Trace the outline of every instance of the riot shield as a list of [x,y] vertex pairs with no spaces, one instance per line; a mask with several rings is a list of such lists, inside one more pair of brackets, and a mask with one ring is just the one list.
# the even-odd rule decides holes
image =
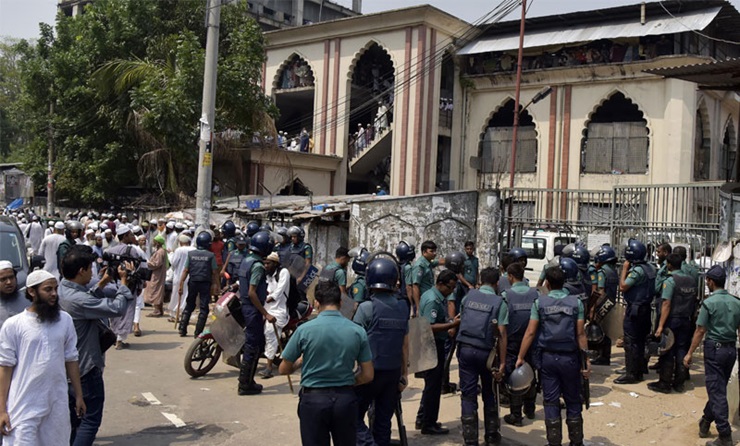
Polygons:
[[409,320],[409,363],[408,372],[411,374],[429,370],[437,366],[437,354],[435,342],[430,323],[426,318],[420,317]]
[[217,343],[222,349],[227,357],[237,355],[240,351],[245,341],[244,332],[227,307],[216,305],[211,316],[213,320],[210,326],[210,330]]
[[353,299],[349,297],[346,293],[342,293],[341,298],[341,302],[340,313],[348,319],[352,320],[355,312],[355,303]]
[[608,314],[611,310],[616,304],[616,297],[609,297],[606,293],[602,292],[598,296],[594,305],[594,316],[593,321],[599,323],[605,319]]

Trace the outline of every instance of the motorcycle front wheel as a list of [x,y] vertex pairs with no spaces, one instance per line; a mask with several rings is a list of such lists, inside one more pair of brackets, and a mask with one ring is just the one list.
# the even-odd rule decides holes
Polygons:
[[196,378],[206,375],[216,364],[220,357],[222,350],[213,338],[197,338],[188,349],[185,357],[184,364],[185,370],[191,377]]

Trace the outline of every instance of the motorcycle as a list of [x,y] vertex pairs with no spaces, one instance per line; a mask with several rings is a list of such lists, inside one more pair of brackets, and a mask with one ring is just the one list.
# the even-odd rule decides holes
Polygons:
[[[224,357],[223,362],[235,368],[239,368],[239,360],[245,339],[244,334],[244,320],[242,315],[239,294],[227,290],[217,301],[215,307],[209,316],[211,323],[194,341],[188,349],[185,356],[184,365],[185,370],[191,377],[196,378],[204,376],[213,369],[223,353]],[[301,301],[290,313],[289,321],[283,329],[279,343],[285,345],[299,325],[307,321],[313,312],[313,306],[307,301]],[[279,352],[273,361],[276,366],[280,364]]]

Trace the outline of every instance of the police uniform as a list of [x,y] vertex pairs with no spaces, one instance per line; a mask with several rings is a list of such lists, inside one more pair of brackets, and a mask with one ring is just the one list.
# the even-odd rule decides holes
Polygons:
[[231,251],[229,256],[229,260],[226,267],[226,271],[230,276],[228,284],[232,284],[238,282],[238,274],[241,263],[248,254],[248,250],[240,250],[236,249]]
[[692,261],[691,263],[683,261],[681,267],[681,271],[690,276],[698,283],[699,277],[699,270],[696,264]]
[[577,297],[569,294],[566,289],[553,290],[547,295],[540,296],[532,307],[530,318],[539,322],[539,333],[537,345],[541,351],[541,364],[540,373],[548,443],[556,445],[561,444],[562,436],[561,412],[559,398],[563,397],[566,407],[566,422],[570,436],[571,444],[581,444],[583,439],[580,390],[581,363],[577,332],[577,322],[585,320],[583,304]]
[[652,265],[643,262],[631,265],[625,283],[630,288],[622,294],[626,302],[626,306],[623,324],[626,374],[618,378],[614,382],[619,384],[640,381],[646,368],[646,363],[644,357],[645,346],[647,338],[651,330],[651,305],[654,293],[656,272]]
[[237,250],[236,239],[236,237],[231,237],[225,241],[222,254],[222,258],[225,259],[227,258],[228,254]]
[[291,247],[291,243],[277,243],[274,247],[273,252],[276,252],[278,255],[280,260],[280,264],[287,267],[290,257]]
[[188,293],[180,324],[179,330],[181,337],[186,335],[188,322],[196,304],[196,298],[199,298],[199,315],[195,330],[196,337],[202,332],[205,326],[209,312],[209,306],[211,298],[210,291],[212,285],[213,273],[218,270],[216,259],[214,253],[204,249],[198,248],[188,252],[185,264],[189,276],[188,283]]
[[297,244],[291,243],[289,249],[290,254],[295,256],[295,255],[299,256],[304,259],[307,259],[312,261],[313,257],[313,250],[311,245],[302,241]]
[[500,296],[496,295],[490,286],[484,286],[477,290],[470,290],[464,299],[461,308],[461,319],[457,337],[459,347],[457,352],[461,395],[461,415],[465,444],[478,445],[478,382],[481,381],[481,390],[484,408],[485,439],[488,444],[500,441],[500,426],[497,401],[493,389],[493,375],[487,364],[489,356],[496,345],[496,339],[499,335],[498,326],[508,326],[508,314],[507,305]]
[[370,299],[369,298],[365,276],[361,275],[357,275],[354,281],[349,290],[350,297],[357,303],[361,303],[366,301]]
[[336,445],[356,444],[358,404],[354,387],[355,379],[354,374],[355,364],[371,361],[373,357],[366,332],[361,327],[345,318],[338,310],[323,310],[316,318],[301,325],[294,333],[285,347],[282,356],[285,360],[292,362],[303,356],[298,411],[302,445],[329,445],[330,437]]
[[341,287],[346,287],[346,273],[344,269],[335,261],[331,261],[322,271],[320,275],[321,280],[330,281]]
[[[373,291],[372,300],[361,303],[358,308],[353,320],[366,330],[372,354],[374,373],[374,381],[356,388],[359,400],[357,440],[357,445],[369,445],[386,446],[390,444],[391,422],[399,397],[398,387],[402,369],[404,339],[408,333],[408,319],[409,309],[407,301],[399,299],[395,293]],[[370,404],[374,404],[374,420],[372,434],[365,424],[364,419]]]
[[579,276],[573,280],[569,280],[564,283],[563,288],[568,291],[570,295],[576,296],[583,305],[585,313],[588,309],[588,302],[589,294],[587,294],[579,273]]
[[[717,289],[702,302],[696,324],[706,329],[706,336],[703,343],[706,386],[708,397],[708,401],[705,406],[702,419],[706,424],[707,431],[711,422],[715,422],[720,438],[729,436],[729,444],[732,444],[731,435],[731,429],[728,419],[727,384],[732,370],[737,358],[736,342],[737,338],[737,330],[740,325],[740,299],[730,294],[724,289]],[[706,275],[710,277],[712,269]]]
[[[445,343],[449,336],[447,330],[435,332],[434,337],[437,356],[437,364],[435,368],[428,370],[424,373],[424,386],[419,409],[417,413],[416,424],[425,427],[434,427],[438,419],[445,361],[444,348]],[[419,316],[424,317],[433,325],[447,322],[447,316],[446,297],[434,286],[421,295],[420,302]],[[430,263],[423,258],[419,259],[424,261],[428,264]],[[413,280],[417,279],[416,273]]]
[[419,286],[420,296],[424,295],[429,290],[434,287],[434,277],[433,268],[437,267],[439,263],[437,260],[429,261],[421,255],[414,263],[411,275],[412,282],[406,282],[408,283]]
[[[503,295],[508,307],[509,321],[507,328],[506,379],[514,371],[522,341],[530,319],[532,306],[539,295],[536,289],[531,288],[522,282],[517,282]],[[505,419],[511,424],[520,424],[522,417],[522,408],[529,419],[533,419],[535,410],[536,389],[533,385],[525,395],[511,395],[510,410],[511,416]],[[525,359],[529,364],[534,365],[532,349],[527,352]]]
[[[605,263],[596,272],[596,285],[597,289],[604,290],[604,296],[603,301],[597,301],[595,311],[593,322],[600,323],[616,303],[619,280],[619,276],[612,263]],[[593,365],[610,365],[611,349],[612,341],[605,333],[602,342],[595,342],[589,341],[588,348],[591,351],[597,352],[597,357],[590,363]]]
[[255,253],[251,252],[241,263],[238,275],[242,315],[244,319],[245,343],[243,349],[242,366],[240,370],[239,383],[240,394],[252,390],[257,393],[262,390],[262,386],[254,382],[254,373],[257,367],[259,356],[265,345],[264,332],[264,316],[253,304],[249,296],[250,286],[255,286],[257,295],[260,301],[264,305],[267,295],[267,282],[262,258]]
[[471,285],[476,286],[477,284],[479,268],[479,260],[475,255],[467,256],[463,264],[463,276],[466,281]]
[[399,292],[402,297],[406,299],[410,302],[412,301],[411,296],[407,296],[407,287],[413,283],[413,275],[412,277],[413,266],[411,262],[407,262],[400,265],[400,272],[401,276]]

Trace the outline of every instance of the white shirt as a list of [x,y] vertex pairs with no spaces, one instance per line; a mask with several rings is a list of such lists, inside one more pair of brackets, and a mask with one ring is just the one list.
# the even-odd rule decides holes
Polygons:
[[8,319],[0,330],[0,366],[13,367],[7,403],[7,408],[13,428],[10,436],[4,438],[4,445],[25,445],[60,444],[59,439],[69,438],[71,430],[68,401],[68,389],[65,363],[78,360],[77,337],[71,316],[64,311],[60,311],[60,319],[55,322],[40,322],[35,313],[27,310]]
[[44,237],[44,229],[42,225],[38,222],[31,222],[24,233],[28,241],[30,241],[33,251],[34,255],[38,255],[41,244]]
[[59,280],[59,268],[57,260],[57,253],[59,245],[66,239],[63,235],[54,233],[48,236],[43,239],[39,249],[39,255],[45,256],[46,263],[43,269],[54,275]]
[[264,305],[266,311],[270,314],[274,316],[279,320],[279,325],[285,325],[280,322],[284,321],[287,322],[288,315],[287,308],[287,300],[290,282],[290,274],[287,268],[281,268],[278,279],[274,274],[266,276],[268,293],[267,300],[274,299],[274,302],[266,302]]

